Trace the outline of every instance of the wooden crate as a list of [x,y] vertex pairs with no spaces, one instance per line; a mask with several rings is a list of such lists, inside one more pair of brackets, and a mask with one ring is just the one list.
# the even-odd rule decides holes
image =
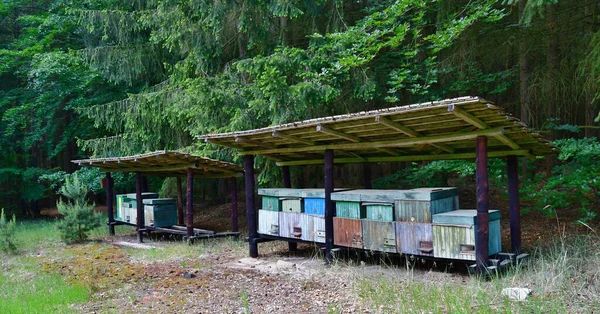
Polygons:
[[363,247],[362,224],[362,220],[358,219],[343,218],[337,217],[333,217],[334,235],[334,244],[338,246],[358,248],[362,249]]
[[406,254],[412,255],[433,256],[432,225],[433,224],[427,223],[396,222],[395,221],[397,246],[399,252]]
[[302,200],[299,198],[281,198],[281,204],[280,202],[281,210],[284,212],[294,212],[299,213],[303,212],[302,204]]
[[[476,210],[459,210],[448,212],[434,215],[432,231],[435,257],[452,259],[469,260],[476,261],[475,251],[476,245],[477,214]],[[489,254],[492,255],[501,252],[500,213],[498,210],[489,210]]]
[[324,216],[325,212],[325,199],[321,198],[306,198],[302,201],[304,201],[304,212],[307,214]]
[[361,222],[362,226],[363,244],[363,248],[366,250],[393,253],[397,253],[397,249],[395,225],[393,222],[366,220],[366,219]]
[[420,223],[432,223],[432,215],[452,211],[458,209],[458,193],[456,188],[419,188],[405,191],[404,195],[395,201],[395,216],[397,221]]
[[314,237],[313,241],[319,243],[325,243],[326,236],[325,231],[325,221],[324,217],[320,216],[310,215],[308,217],[313,220],[314,231],[313,232]]
[[335,201],[336,212],[336,216],[339,217],[344,218],[361,219],[366,218],[366,210],[364,206],[360,202],[348,201]]
[[366,219],[380,221],[394,221],[394,213],[393,204],[381,203],[365,203],[361,204],[366,208]]
[[313,216],[301,213],[283,212],[279,212],[279,232],[281,237],[299,239],[307,241],[314,241],[314,223]]
[[263,234],[275,236],[279,236],[279,212],[266,210],[259,210],[258,219],[258,233]]

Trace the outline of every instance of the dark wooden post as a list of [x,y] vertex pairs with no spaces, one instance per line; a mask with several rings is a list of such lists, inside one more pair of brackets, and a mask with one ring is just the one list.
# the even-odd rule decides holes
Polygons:
[[325,260],[328,265],[333,261],[332,250],[334,245],[333,242],[334,235],[333,234],[333,218],[335,214],[334,202],[331,199],[331,194],[334,188],[334,183],[333,179],[334,173],[334,152],[330,149],[326,149],[324,153],[324,171],[325,203],[325,231],[326,235],[325,244]]
[[136,222],[137,237],[138,243],[143,243],[143,234],[145,221],[144,220],[143,200],[142,197],[142,176],[141,172],[136,172],[136,200],[137,206],[136,211],[137,215]]
[[[283,166],[282,168],[283,176],[283,180],[284,188],[291,188],[291,182],[290,171],[289,166]],[[297,249],[297,243],[295,242],[288,242],[288,247],[289,251],[296,251]]]
[[115,235],[115,232],[114,221],[115,223],[114,216],[113,201],[114,197],[113,180],[110,172],[106,172],[106,190],[107,206],[108,222],[109,234],[111,235]]
[[230,177],[230,183],[231,205],[231,210],[232,230],[234,232],[239,232],[238,218],[237,197],[237,182],[236,177],[232,177],[231,179]]
[[258,258],[258,247],[256,242],[257,234],[257,226],[255,204],[255,196],[254,189],[255,191],[254,174],[254,155],[245,155],[244,158],[245,182],[245,188],[246,210],[248,228],[249,248],[249,253],[250,257],[254,258]]
[[510,233],[511,237],[511,248],[513,253],[518,253],[521,249],[521,234],[520,211],[519,190],[518,167],[518,158],[514,155],[509,155],[507,158],[508,190],[509,202]]
[[177,191],[177,209],[178,225],[184,226],[183,198],[182,187],[182,181],[181,177],[178,176],[176,179]]
[[367,189],[372,189],[372,175],[370,165],[369,163],[362,163],[363,171],[363,176],[364,188]]
[[476,250],[476,264],[478,272],[483,272],[486,268],[489,258],[489,198],[488,175],[487,141],[487,137],[483,136],[476,137],[476,188],[477,210]]
[[186,214],[186,235],[189,240],[193,235],[193,173],[192,168],[188,168],[187,173],[187,191]]

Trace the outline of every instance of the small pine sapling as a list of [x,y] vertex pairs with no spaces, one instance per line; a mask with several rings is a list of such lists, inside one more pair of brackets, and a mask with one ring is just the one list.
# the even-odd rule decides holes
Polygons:
[[16,246],[15,242],[13,238],[16,227],[16,218],[14,213],[11,220],[7,219],[3,208],[0,213],[0,251],[7,253],[16,253]]
[[65,243],[73,243],[83,241],[87,239],[90,231],[101,226],[101,215],[93,211],[95,204],[87,204],[86,197],[89,191],[85,184],[81,183],[76,174],[71,178],[67,177],[64,185],[60,188],[60,193],[67,198],[66,202],[61,199],[57,202],[58,211],[64,216],[57,224],[61,237]]

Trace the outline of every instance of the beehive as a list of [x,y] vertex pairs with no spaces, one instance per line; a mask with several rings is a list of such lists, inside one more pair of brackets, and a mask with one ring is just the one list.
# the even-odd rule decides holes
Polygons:
[[363,247],[366,250],[393,253],[397,253],[396,232],[394,222],[366,220],[366,219],[361,222],[362,227]]
[[[121,209],[123,216],[121,221],[127,222],[133,224],[137,224],[137,204],[136,193],[128,193],[122,198]],[[142,199],[158,198],[158,194],[150,192],[141,193]],[[118,198],[117,201],[118,204]]]
[[302,200],[299,198],[281,198],[280,201],[281,211],[286,212],[292,212],[299,213],[303,212],[302,207]]
[[366,218],[366,210],[364,206],[362,206],[360,202],[342,201],[335,201],[336,213],[336,217],[358,219]]
[[313,229],[314,227],[313,236],[314,236],[313,241],[319,243],[325,243],[326,236],[325,231],[325,221],[324,217],[320,216],[312,215],[308,215],[309,219],[313,219]]
[[176,200],[174,199],[163,198],[163,199],[143,199],[144,207],[144,217],[146,226],[163,227],[167,227],[172,226],[177,224],[177,215]]
[[334,235],[334,244],[339,246],[348,247],[358,248],[363,249],[362,224],[362,220],[358,219],[351,219],[347,218],[333,217]]
[[283,207],[281,202],[286,199],[299,199],[301,194],[301,189],[279,188],[269,188],[267,189],[258,189],[258,195],[262,196],[262,208],[260,208],[264,210],[277,211],[282,211]]
[[258,233],[263,234],[274,236],[279,236],[279,212],[266,210],[259,210],[258,229]]
[[[303,207],[305,213],[313,215],[325,216],[325,193],[324,189],[301,189],[301,195],[304,204]],[[335,188],[334,192],[344,191],[349,190],[346,188]]]
[[314,223],[313,216],[307,215],[302,213],[286,212],[279,212],[279,234],[281,237],[299,239],[306,241],[314,241]]
[[394,215],[393,204],[383,203],[365,203],[361,204],[366,208],[366,219],[380,221],[394,221]]
[[452,211],[458,209],[458,192],[456,188],[420,188],[403,191],[398,197],[395,202],[395,217],[397,221],[420,223],[432,223],[432,215]]
[[395,221],[397,246],[399,252],[405,254],[414,255],[433,256],[432,228],[432,224],[428,223],[397,222]]
[[[442,258],[468,260],[475,260],[476,240],[476,231],[478,223],[476,210],[458,210],[434,215],[432,228],[434,252],[435,257]],[[497,210],[489,210],[489,254],[492,255],[500,252],[501,248],[500,219],[500,212]]]

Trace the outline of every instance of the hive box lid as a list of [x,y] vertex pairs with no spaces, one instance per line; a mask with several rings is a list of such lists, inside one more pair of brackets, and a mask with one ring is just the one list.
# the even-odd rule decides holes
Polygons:
[[399,200],[414,200],[431,201],[445,198],[458,196],[458,189],[454,187],[431,187],[427,188],[420,188],[405,190],[402,196],[397,199]]
[[258,189],[258,195],[266,196],[281,197],[301,197],[301,193],[302,189],[286,188],[266,188],[264,189]]
[[[325,193],[324,189],[302,189],[301,192],[301,197],[306,198],[325,198]],[[352,190],[349,188],[334,188],[334,193],[338,192]]]
[[369,202],[376,202],[393,203],[395,199],[401,198],[407,190],[384,190],[362,189],[356,190],[344,191],[332,193],[332,200],[339,201]]
[[[452,211],[433,215],[432,220],[433,224],[440,224],[463,225],[477,225],[477,210],[456,210]],[[489,210],[489,221],[500,220],[500,210]]]
[[176,204],[176,200],[171,198],[155,198],[153,199],[145,199],[143,200],[143,204],[157,205],[158,204]]
[[[143,199],[159,198],[157,193],[149,192],[143,192],[142,194],[141,192],[142,198]],[[126,194],[126,196],[127,198],[136,199],[136,193],[128,193],[130,194]]]

